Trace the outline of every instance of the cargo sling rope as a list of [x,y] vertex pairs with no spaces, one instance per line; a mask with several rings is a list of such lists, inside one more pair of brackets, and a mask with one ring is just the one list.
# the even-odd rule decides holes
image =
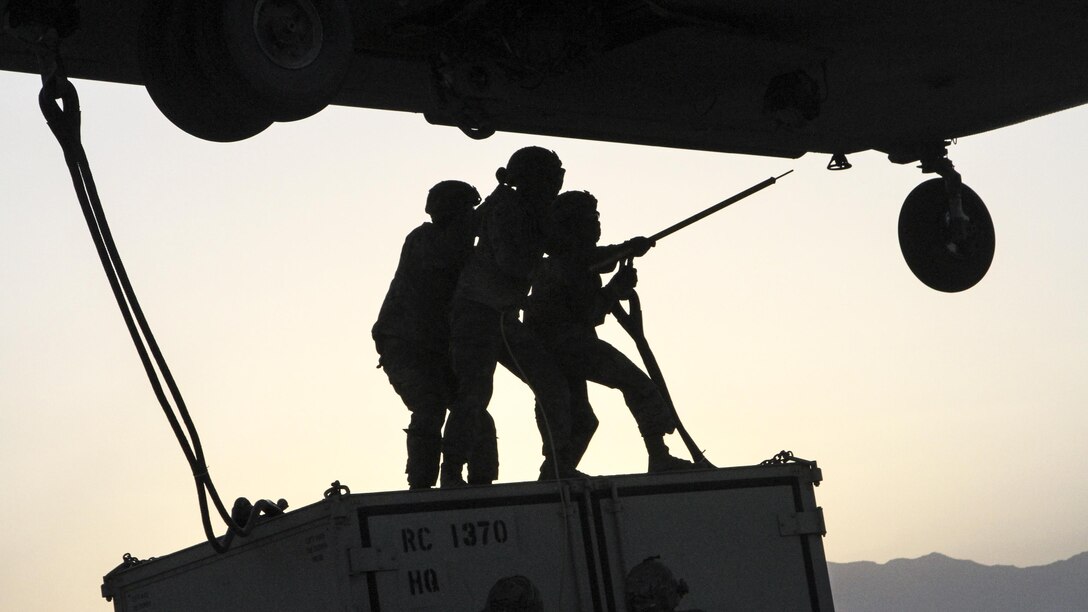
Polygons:
[[[657,387],[675,421],[677,430],[697,467],[714,468],[682,424],[666,386],[663,375],[644,333],[641,305],[638,294],[632,290],[628,299],[630,310],[625,310],[618,300],[613,306],[611,312],[621,326],[635,342],[648,374]],[[652,244],[772,185],[776,184],[778,180],[794,171],[790,170],[782,174],[765,180],[693,215],[647,238]],[[629,247],[614,251],[606,258],[592,265],[589,270],[597,272],[607,272],[619,263],[621,267],[631,268],[634,254],[633,248]]]
[[[261,514],[280,514],[288,505],[283,499],[276,503],[263,499],[252,505],[242,497],[236,502],[232,512],[228,513],[211,479],[197,431],[180,392],[145,317],[121,260],[106,219],[80,136],[81,117],[76,89],[66,76],[59,55],[54,51],[51,55],[43,54],[42,88],[39,94],[39,105],[51,130],[59,142],[84,216],[113,293],[151,385],[190,466],[196,483],[202,523],[207,540],[218,553],[226,552],[235,536],[248,536]],[[210,519],[208,497],[229,529],[222,539],[215,536]],[[169,390],[173,405],[168,400],[163,388],[163,381]]]
[[[572,557],[574,548],[569,541],[572,535],[570,518],[573,512],[569,496],[569,490],[564,486],[559,469],[559,463],[550,421],[545,410],[541,408],[540,412],[543,420],[547,437],[546,441],[551,453],[554,481],[558,490],[564,527],[564,536],[561,552],[561,562],[566,563],[569,558],[571,569],[577,568]],[[500,333],[504,347],[511,359],[522,381],[529,387],[535,398],[539,397],[529,378],[511,347],[505,330],[507,311],[503,309],[500,313]],[[557,603],[558,609],[562,609],[562,599],[564,591],[564,584],[565,572],[560,570],[559,581],[559,599]]]
[[[668,390],[661,370],[645,336],[640,299],[637,293],[633,289],[628,299],[629,305],[626,311],[618,301],[613,305],[612,314],[620,325],[631,337],[644,363],[648,375],[658,389],[675,423],[676,428],[697,468],[712,468],[716,467],[704,456],[704,450],[697,445],[682,423]],[[631,260],[626,260],[620,265],[631,268]]]

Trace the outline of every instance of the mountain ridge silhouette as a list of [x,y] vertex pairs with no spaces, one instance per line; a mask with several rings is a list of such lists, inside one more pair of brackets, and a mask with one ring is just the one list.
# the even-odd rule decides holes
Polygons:
[[955,559],[939,553],[931,553],[914,559],[896,558],[882,564],[868,561],[828,564],[836,610],[842,612],[1063,612],[1088,611],[1088,550],[1066,559],[1039,566],[984,565],[973,561]]

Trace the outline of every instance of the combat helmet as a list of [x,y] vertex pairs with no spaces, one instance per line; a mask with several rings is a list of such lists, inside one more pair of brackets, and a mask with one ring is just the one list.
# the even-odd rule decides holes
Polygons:
[[515,575],[499,579],[489,592],[486,605],[482,612],[544,612],[543,601],[539,591],[527,577],[519,575]]

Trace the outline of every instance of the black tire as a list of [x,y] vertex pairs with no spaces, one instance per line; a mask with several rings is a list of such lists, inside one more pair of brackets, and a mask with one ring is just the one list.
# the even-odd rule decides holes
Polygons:
[[277,121],[293,121],[313,115],[328,105],[341,88],[353,55],[353,35],[351,17],[345,0],[200,0],[209,7],[209,15],[219,6],[219,28],[223,48],[216,51],[222,54],[223,64],[219,73],[223,87],[236,88],[255,106]]
[[141,26],[140,55],[145,84],[157,106],[176,125],[190,134],[212,141],[237,141],[259,133],[274,121],[292,121],[311,116],[325,107],[339,91],[351,61],[353,49],[352,24],[345,0],[147,0]]
[[907,196],[900,214],[898,229],[900,245],[904,258],[914,275],[926,285],[936,290],[950,293],[963,291],[976,285],[986,274],[994,258],[996,240],[993,223],[987,208],[975,192],[965,185],[960,188],[964,212],[970,220],[963,226],[949,223],[947,217],[949,208],[944,179],[936,178],[922,183]]
[[217,142],[234,142],[254,136],[268,127],[273,122],[270,116],[250,107],[228,89],[220,86],[209,75],[209,56],[199,51],[209,46],[205,20],[197,18],[204,2],[189,2],[182,0],[147,0],[141,20],[139,59],[146,89],[159,110],[177,127],[196,137]]

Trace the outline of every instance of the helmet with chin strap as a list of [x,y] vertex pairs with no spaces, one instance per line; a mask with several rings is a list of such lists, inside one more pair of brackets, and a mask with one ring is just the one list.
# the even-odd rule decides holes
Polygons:
[[539,591],[527,577],[518,575],[500,578],[490,590],[485,608],[482,612],[544,612],[543,600]]
[[450,218],[469,211],[479,204],[481,200],[479,193],[474,187],[464,182],[455,180],[447,180],[439,183],[432,187],[428,194],[425,212],[430,215],[435,222]]
[[557,154],[553,151],[536,146],[531,146],[520,149],[513,154],[505,167],[497,170],[496,177],[500,183],[512,186],[517,186],[522,184],[533,175],[549,172],[557,172],[562,169],[562,163]]

